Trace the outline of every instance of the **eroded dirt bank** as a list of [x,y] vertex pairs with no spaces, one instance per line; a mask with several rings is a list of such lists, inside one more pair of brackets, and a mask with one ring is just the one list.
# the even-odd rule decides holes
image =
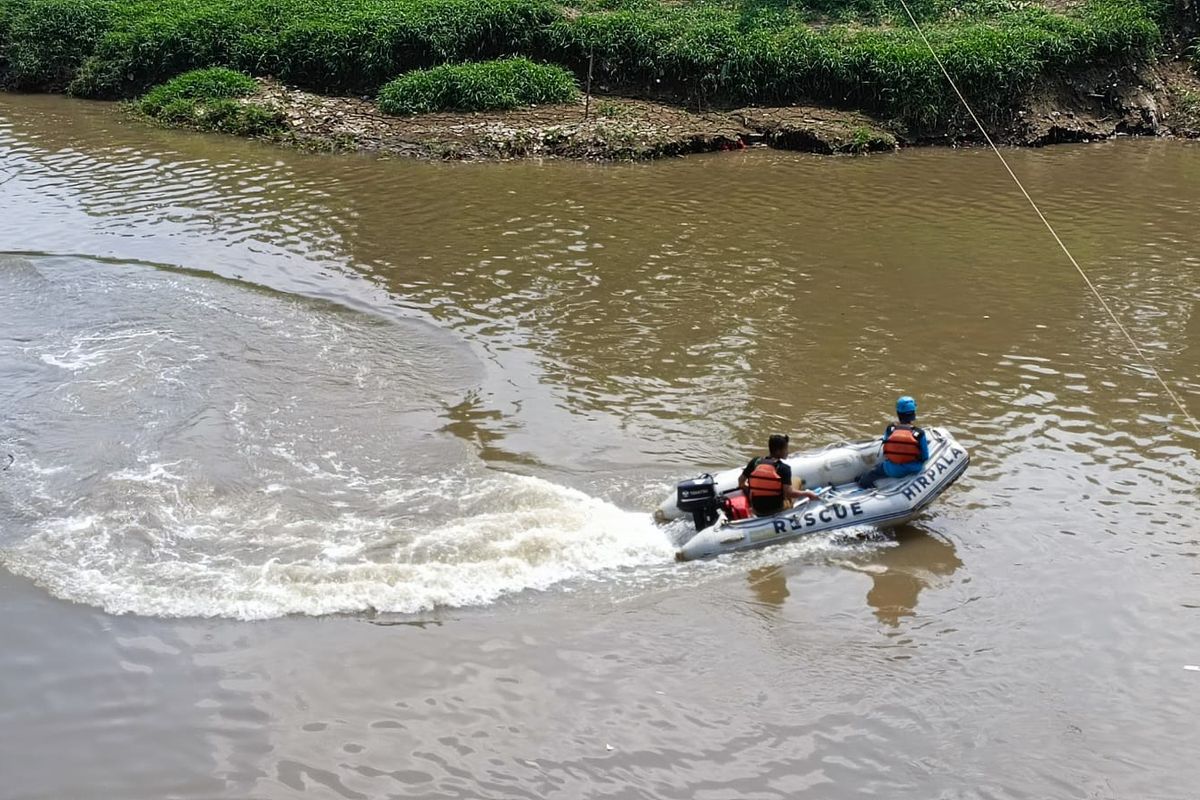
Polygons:
[[[264,79],[253,101],[282,111],[287,128],[275,138],[282,143],[320,150],[372,152],[392,156],[444,159],[490,160],[535,157],[560,157],[593,160],[633,160],[734,149],[758,145],[825,154],[889,151],[911,145],[976,143],[982,139],[964,114],[949,130],[916,133],[894,122],[857,112],[811,106],[765,107],[699,111],[661,102],[617,96],[594,96],[577,104],[552,105],[489,113],[439,113],[400,118],[383,114],[369,98],[323,96]],[[1099,68],[1035,91],[992,135],[1006,144],[1030,146],[1102,139],[1117,135],[1200,136],[1200,78],[1183,62],[1165,62],[1151,69]]]

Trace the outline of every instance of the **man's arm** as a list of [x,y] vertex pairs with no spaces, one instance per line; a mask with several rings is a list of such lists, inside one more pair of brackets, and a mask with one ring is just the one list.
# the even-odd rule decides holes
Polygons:
[[796,489],[789,484],[784,487],[785,496],[791,499],[806,498],[810,500],[815,500],[820,499],[820,495],[814,492],[807,490]]
[[792,477],[790,468],[783,464],[785,471],[781,470],[781,478],[783,478],[783,491],[786,498],[793,500],[801,498],[806,498],[810,500],[818,499],[819,495],[810,491],[795,488],[792,484]]
[[740,475],[738,481],[738,489],[744,492],[748,492],[748,478],[755,466],[756,458],[752,458]]

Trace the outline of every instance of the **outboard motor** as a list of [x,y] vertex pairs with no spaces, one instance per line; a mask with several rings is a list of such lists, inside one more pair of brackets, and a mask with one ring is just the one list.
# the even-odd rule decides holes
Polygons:
[[685,513],[691,513],[697,532],[717,522],[719,505],[715,480],[711,475],[705,474],[700,477],[678,483],[676,504],[679,510]]

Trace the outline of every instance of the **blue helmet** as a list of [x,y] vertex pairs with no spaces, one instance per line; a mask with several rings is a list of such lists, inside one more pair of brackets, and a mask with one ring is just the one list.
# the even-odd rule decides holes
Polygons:
[[896,405],[896,410],[897,414],[916,414],[917,406],[915,399],[910,396],[906,395],[898,398]]

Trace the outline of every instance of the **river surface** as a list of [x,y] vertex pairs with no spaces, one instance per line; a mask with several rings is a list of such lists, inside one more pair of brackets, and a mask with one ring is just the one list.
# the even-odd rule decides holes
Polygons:
[[[989,152],[940,150],[834,159],[758,150],[636,165],[434,164],[301,154],[241,140],[145,129],[100,104],[0,94],[0,450],[0,554],[0,798],[730,798],[1192,798],[1200,797],[1200,644],[1200,440],[1134,357]],[[656,526],[649,513],[677,479],[744,461],[774,431],[791,432],[794,448],[878,435],[898,393],[917,395],[923,423],[948,426],[972,452],[970,471],[916,522],[890,534],[820,537],[743,556],[679,565],[671,559],[681,528]],[[1119,141],[1008,153],[1012,163],[1121,318],[1193,414],[1200,414],[1200,144]]]

